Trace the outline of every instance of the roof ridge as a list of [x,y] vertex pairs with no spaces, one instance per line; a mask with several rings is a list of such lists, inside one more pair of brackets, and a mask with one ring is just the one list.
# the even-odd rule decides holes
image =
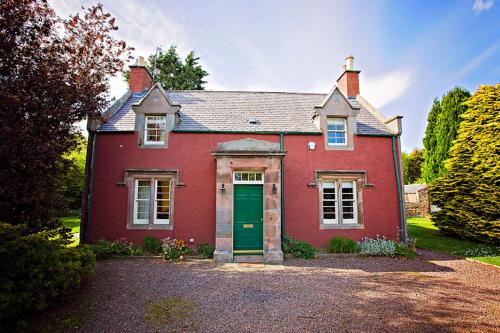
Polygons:
[[277,91],[263,91],[241,90],[165,90],[167,93],[172,92],[198,92],[219,93],[252,93],[281,94],[285,94],[306,95],[317,95],[319,96],[326,95],[326,93],[303,92],[299,92]]

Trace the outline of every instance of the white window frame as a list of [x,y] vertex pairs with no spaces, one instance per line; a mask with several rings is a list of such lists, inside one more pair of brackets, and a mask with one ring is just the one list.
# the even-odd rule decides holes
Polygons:
[[[161,145],[165,144],[166,136],[166,115],[146,115],[145,117],[144,130],[144,144],[151,145]],[[151,123],[153,123],[161,125],[163,124],[164,139],[163,141],[149,141],[148,138],[148,121],[152,118],[159,118],[157,117],[161,117],[163,118],[163,122],[160,120],[155,120]]]
[[[339,224],[339,218],[338,220],[339,212],[338,194],[337,185],[337,181],[333,180],[326,180],[322,181],[322,189],[321,208],[322,220],[323,224]],[[325,183],[333,183],[333,188],[336,190],[334,191],[335,197],[335,205],[333,206],[335,210],[334,212],[335,216],[335,219],[324,219],[325,213],[323,209],[324,209],[324,202],[325,200],[324,195]],[[329,199],[326,201],[334,201],[330,199]]]
[[[171,193],[172,182],[171,180],[163,179],[155,179],[154,182],[155,185],[154,198],[153,224],[170,224],[171,204]],[[168,201],[169,205],[169,218],[167,219],[158,219],[157,217],[157,213],[158,201]],[[168,200],[160,199],[157,198],[158,190],[158,181],[165,181],[169,183],[169,196]]]
[[[233,184],[264,184],[264,173],[259,171],[237,171],[233,172]],[[247,174],[247,180],[243,180],[243,174]],[[255,175],[260,175],[261,180],[256,180],[257,176]],[[238,178],[237,174],[241,174],[241,179],[236,179]],[[248,179],[253,178],[252,181]]]
[[[327,145],[330,146],[348,146],[347,119],[342,117],[327,117],[327,131],[326,135]],[[330,143],[328,134],[331,133],[344,133],[345,143]],[[342,120],[344,124],[344,129],[343,131],[339,130],[329,130],[328,128],[329,123],[337,120]]]
[[[341,202],[340,206],[342,211],[342,224],[358,224],[357,213],[358,208],[357,205],[358,202],[357,197],[356,181],[352,180],[339,180],[338,193],[340,194],[340,198],[339,198]],[[346,201],[352,201],[353,203],[353,217],[352,219],[348,219],[344,218],[344,211],[343,213],[344,205],[344,199],[342,198],[342,194],[343,184],[346,183],[351,183],[353,191],[353,199],[345,200]]]
[[[134,201],[133,220],[133,224],[140,225],[146,225],[150,223],[150,217],[151,211],[150,212],[151,203],[150,205],[151,195],[151,183],[150,179],[135,179],[135,188]],[[140,181],[145,181],[149,182],[150,186],[149,197],[148,199],[140,199],[138,198],[139,192],[139,182],[142,182]],[[148,218],[146,219],[139,219],[137,218],[138,210],[138,201],[147,201],[148,203]]]
[[[322,225],[337,226],[341,227],[344,226],[360,226],[362,225],[358,219],[358,202],[357,180],[353,179],[348,179],[332,178],[328,177],[324,179],[321,179],[321,183],[320,208],[320,222]],[[335,219],[324,219],[324,194],[325,183],[334,183],[335,193]],[[353,192],[353,199],[348,199],[353,201],[353,219],[345,219],[343,209],[342,184],[348,182],[352,184]]]

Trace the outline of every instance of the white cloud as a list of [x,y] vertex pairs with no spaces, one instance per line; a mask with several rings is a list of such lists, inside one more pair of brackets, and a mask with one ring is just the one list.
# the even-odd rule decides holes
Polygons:
[[361,76],[360,81],[360,92],[367,100],[377,108],[381,108],[402,96],[403,96],[410,86],[412,81],[412,75],[410,70],[399,69],[388,73],[378,77]]
[[475,13],[478,14],[483,11],[486,11],[492,8],[494,3],[493,0],[475,0],[472,8]]
[[483,51],[475,57],[470,61],[455,75],[454,80],[455,81],[468,74],[473,71],[481,65],[492,55],[498,50],[500,49],[500,39],[498,41]]

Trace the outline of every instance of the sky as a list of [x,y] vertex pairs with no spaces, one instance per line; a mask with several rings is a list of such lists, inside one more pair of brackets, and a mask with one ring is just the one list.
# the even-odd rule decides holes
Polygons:
[[[209,73],[206,90],[242,90],[308,92],[327,93],[336,82],[347,55],[354,55],[354,67],[360,70],[360,93],[389,118],[397,114],[403,116],[402,146],[405,151],[421,147],[427,121],[427,114],[435,97],[440,97],[455,86],[461,86],[473,92],[482,84],[496,84],[500,82],[500,0],[433,1],[419,0],[395,1],[376,0],[326,1],[289,0],[245,1],[226,0],[196,1],[191,0],[167,1],[139,0],[116,1],[101,0],[105,9],[115,17],[119,30],[114,35],[136,49],[132,56],[149,56],[159,47],[165,50],[172,44],[177,45],[179,54],[183,57],[192,49],[201,59],[201,64]],[[96,3],[90,0],[51,0],[51,4],[60,17],[66,17]],[[111,78],[111,95],[118,99],[128,87],[121,77]]]

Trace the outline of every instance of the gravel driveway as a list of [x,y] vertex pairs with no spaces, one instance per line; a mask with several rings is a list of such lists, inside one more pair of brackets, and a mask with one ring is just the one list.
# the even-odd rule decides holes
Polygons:
[[[216,266],[212,261],[203,260],[175,263],[169,263],[155,259],[135,259],[102,261],[97,264],[94,276],[66,308],[77,312],[84,324],[79,328],[83,332],[181,332],[188,331],[215,332],[500,332],[500,269],[474,262],[423,251],[419,259],[344,257],[334,257],[312,260],[290,259],[282,266],[267,266],[256,264],[229,264]],[[146,322],[147,305],[162,299],[189,301],[195,309],[185,315],[170,320],[164,326]]]

